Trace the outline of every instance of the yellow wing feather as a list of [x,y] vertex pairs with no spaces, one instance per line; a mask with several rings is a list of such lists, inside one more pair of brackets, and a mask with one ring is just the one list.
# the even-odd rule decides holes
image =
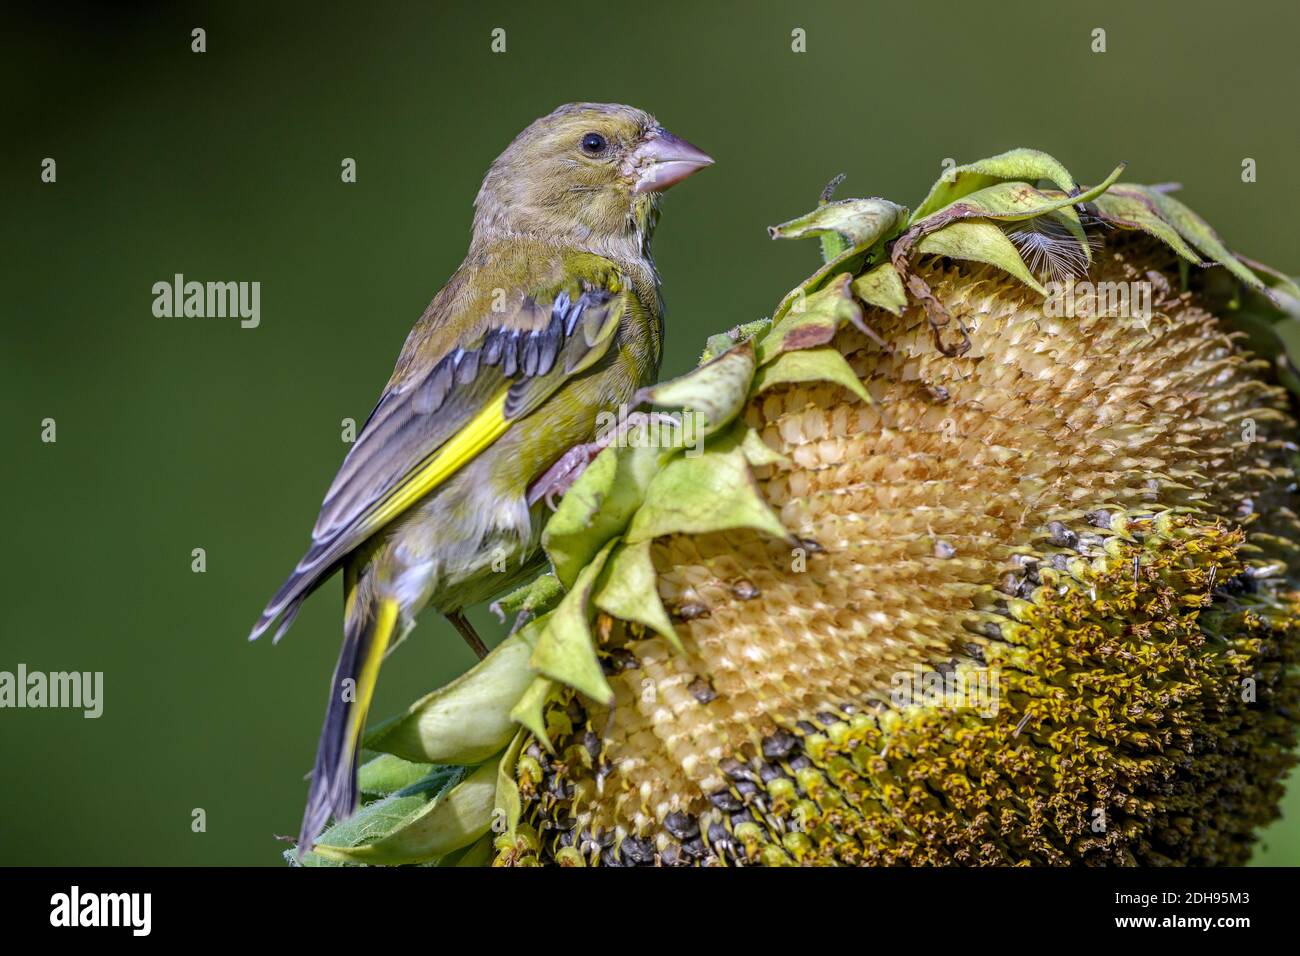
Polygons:
[[363,519],[363,526],[369,529],[376,529],[383,526],[453,475],[505,432],[510,423],[505,416],[504,409],[508,388],[504,388],[459,431],[442,446]]

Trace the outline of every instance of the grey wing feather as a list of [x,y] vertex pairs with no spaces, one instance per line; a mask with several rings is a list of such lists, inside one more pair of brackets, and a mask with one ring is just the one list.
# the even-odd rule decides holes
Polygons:
[[[456,433],[506,384],[514,379],[504,412],[509,419],[529,413],[591,349],[590,332],[575,335],[584,312],[604,312],[614,295],[609,290],[595,289],[583,292],[575,303],[562,291],[553,299],[549,322],[531,332],[502,326],[489,330],[475,349],[455,349],[417,380],[385,394],[370,415],[327,492],[312,535],[312,546],[267,606],[249,636],[255,640],[283,615],[284,620],[275,637],[282,635],[308,595],[327,579],[344,556],[359,545],[371,531],[364,531],[364,515],[404,481],[407,476]],[[555,366],[563,358],[563,373]]]

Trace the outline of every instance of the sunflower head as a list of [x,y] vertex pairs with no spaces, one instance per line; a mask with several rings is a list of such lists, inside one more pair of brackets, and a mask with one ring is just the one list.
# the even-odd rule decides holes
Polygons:
[[1046,153],[1018,150],[949,171],[913,212],[884,199],[832,199],[771,231],[778,238],[819,237],[824,263],[778,303],[771,320],[712,336],[699,369],[638,396],[655,414],[603,452],[564,498],[543,536],[554,571],[502,603],[527,622],[472,671],[372,732],[361,785],[378,798],[309,860],[588,865],[967,863],[1243,863],[1256,828],[1273,817],[1294,742],[1297,707],[1297,521],[1291,354],[1300,291],[1285,276],[1237,256],[1166,188],[1120,183],[1123,166],[1088,188]]

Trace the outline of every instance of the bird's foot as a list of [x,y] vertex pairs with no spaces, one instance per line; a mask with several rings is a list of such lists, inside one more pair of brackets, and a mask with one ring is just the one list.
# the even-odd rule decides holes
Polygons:
[[573,446],[558,459],[528,490],[527,501],[530,506],[543,499],[552,512],[556,509],[555,499],[562,496],[577,480],[594,459],[607,447],[620,445],[629,432],[641,427],[654,424],[678,424],[677,419],[663,413],[634,412],[626,416],[617,428],[611,429],[592,442]]
[[527,501],[530,507],[540,500],[545,500],[547,507],[552,511],[556,510],[555,498],[563,495],[605,447],[599,441],[574,446],[562,455],[529,489],[527,495]]
[[[513,635],[526,625],[534,616],[534,611],[527,609],[523,609],[517,613],[508,633]],[[499,602],[495,602],[488,607],[492,612],[496,614],[500,623],[505,623],[507,616],[506,612],[501,608]]]
[[[510,635],[516,634],[534,615],[532,610],[525,608],[517,612],[513,623],[509,631]],[[502,602],[498,600],[491,603],[488,608],[498,619],[500,623],[504,624],[508,618],[508,613],[502,606]]]

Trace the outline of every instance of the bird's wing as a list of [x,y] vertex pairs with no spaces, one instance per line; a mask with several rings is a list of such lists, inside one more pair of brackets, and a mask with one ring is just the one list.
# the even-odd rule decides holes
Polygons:
[[262,614],[249,639],[254,639],[283,617],[276,639],[287,629],[304,599],[337,567],[340,559],[483,452],[517,420],[532,412],[567,379],[580,374],[603,357],[628,306],[629,283],[611,261],[586,253],[517,254],[503,263],[492,257],[492,273],[469,263],[437,297],[408,338],[396,370],[326,494],[312,536],[311,547]]

